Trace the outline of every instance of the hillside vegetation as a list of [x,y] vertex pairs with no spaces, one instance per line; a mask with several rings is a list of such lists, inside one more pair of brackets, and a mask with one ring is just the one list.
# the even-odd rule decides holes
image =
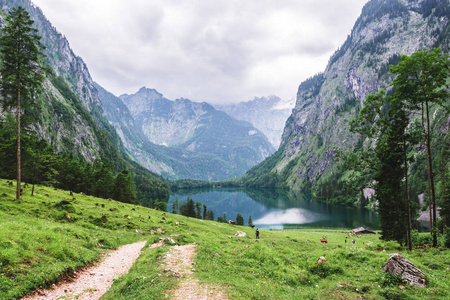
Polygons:
[[[143,240],[149,241],[140,257],[128,274],[115,281],[111,289],[102,299],[164,299],[181,279],[168,275],[162,270],[160,258],[171,248],[170,243],[154,250],[147,247],[162,238],[171,236],[178,245],[196,243],[195,276],[203,283],[222,286],[230,299],[348,299],[352,298],[377,299],[444,299],[449,297],[450,250],[442,248],[428,248],[429,234],[414,234],[415,244],[422,245],[410,253],[396,243],[380,241],[377,235],[367,235],[356,237],[356,244],[345,243],[349,230],[312,230],[261,231],[260,240],[254,240],[254,230],[250,228],[189,218],[139,206],[78,194],[43,186],[37,186],[34,197],[30,196],[31,188],[25,187],[21,202],[14,201],[15,182],[0,179],[0,299],[16,299],[37,288],[44,288],[99,258],[101,253],[127,243]],[[393,252],[398,252],[410,260],[427,275],[430,284],[425,288],[412,287],[382,272],[383,266]],[[328,260],[321,264],[315,263],[322,255]],[[237,230],[247,233],[245,237],[235,236]],[[328,240],[327,245],[319,242],[324,235]],[[136,229],[143,231],[145,235],[137,234]]]

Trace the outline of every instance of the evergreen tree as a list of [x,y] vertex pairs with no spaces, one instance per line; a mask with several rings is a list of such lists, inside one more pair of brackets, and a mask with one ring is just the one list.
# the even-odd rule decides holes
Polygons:
[[16,178],[17,172],[16,167],[17,165],[13,163],[17,158],[16,152],[17,140],[16,132],[17,130],[17,123],[13,114],[8,112],[0,124],[0,161],[2,162],[0,165],[0,177],[3,178],[12,179]]
[[172,213],[174,214],[178,214],[179,206],[179,201],[177,196],[174,201],[172,203]]
[[357,118],[351,121],[351,131],[360,133],[375,140],[376,144],[375,149],[366,150],[362,148],[352,153],[344,154],[345,161],[344,166],[351,166],[351,169],[358,170],[359,174],[372,174],[375,181],[375,197],[379,203],[380,222],[383,234],[382,238],[386,240],[396,240],[402,243],[407,238],[410,249],[412,249],[411,234],[411,209],[408,180],[408,164],[411,160],[407,155],[409,147],[417,142],[414,133],[414,126],[408,131],[409,120],[405,108],[405,102],[395,98],[389,97],[385,100],[385,91],[380,91],[379,93],[368,96],[364,103],[364,107]]
[[193,200],[189,197],[188,197],[186,205],[186,216],[195,218],[196,216],[195,208],[195,204]]
[[48,144],[45,140],[41,140],[39,141],[35,141],[32,150],[30,150],[32,158],[30,165],[32,165],[32,190],[31,195],[34,195],[35,184],[43,184],[49,186],[53,186],[57,184],[57,173],[56,167],[57,161],[57,157],[54,153],[52,148]]
[[253,227],[253,224],[251,215],[250,214],[248,221],[248,225],[249,227]]
[[203,219],[206,220],[207,218],[207,214],[208,210],[207,212],[207,207],[204,203],[203,206]]
[[238,213],[236,219],[236,225],[244,226],[244,220],[241,214]]
[[383,134],[379,138],[376,145],[375,152],[379,162],[375,176],[376,183],[375,188],[375,196],[379,203],[379,208],[380,220],[382,231],[382,239],[387,240],[396,240],[402,244],[407,234],[408,214],[409,206],[406,200],[403,187],[403,180],[405,176],[404,167],[404,155],[405,151],[403,141],[404,134],[408,121],[404,112],[399,109],[401,102],[394,102],[390,110],[387,118],[382,129]]
[[41,52],[44,48],[40,41],[41,37],[37,34],[38,30],[32,27],[34,22],[30,17],[28,13],[22,6],[11,9],[5,19],[6,25],[2,30],[2,34],[0,38],[0,73],[1,77],[0,81],[3,109],[7,110],[12,108],[16,109],[17,123],[17,186],[16,199],[20,200],[21,182],[21,120],[22,110],[33,105],[34,99],[41,86],[44,79],[43,74],[48,70],[42,67],[41,60],[44,56]]
[[128,171],[124,170],[117,174],[114,182],[113,191],[113,198],[118,201],[128,203],[132,203],[136,205],[137,201],[134,184],[131,175]]
[[[113,197],[113,185],[115,180],[113,175],[111,169],[110,165],[106,163],[102,163],[100,168],[97,169],[94,174],[94,196],[106,199]],[[94,166],[95,168],[95,163]]]
[[212,220],[213,222],[214,218],[214,212],[210,210],[209,211],[208,209],[207,214],[206,220]]
[[448,113],[450,110],[450,105],[448,99],[450,98],[449,83],[450,62],[448,54],[441,54],[439,48],[429,52],[425,48],[423,51],[419,51],[410,56],[402,55],[401,62],[397,65],[390,68],[391,72],[397,75],[393,83],[395,87],[395,97],[407,102],[410,106],[410,110],[420,110],[422,113],[422,131],[426,149],[428,177],[430,211],[432,211],[431,229],[433,238],[433,246],[437,246],[436,219],[436,198],[431,148],[431,145],[430,104],[437,104],[445,108]]
[[195,206],[195,217],[198,219],[202,219],[202,213],[201,215],[202,209],[202,204],[200,202],[196,201]]

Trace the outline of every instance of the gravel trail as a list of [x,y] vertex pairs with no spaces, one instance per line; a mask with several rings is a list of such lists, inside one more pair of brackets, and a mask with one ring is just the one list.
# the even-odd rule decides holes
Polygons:
[[34,294],[21,299],[23,300],[65,299],[91,300],[97,300],[110,288],[114,280],[127,273],[140,254],[142,249],[145,245],[147,241],[142,241],[136,243],[125,245],[107,254],[99,265],[87,268],[75,274],[75,281],[71,282],[62,282],[53,286],[52,290],[39,290]]
[[164,264],[165,272],[170,274],[175,277],[182,278],[176,290],[173,290],[171,299],[180,300],[184,300],[188,299],[192,300],[209,299],[230,299],[223,293],[221,288],[207,285],[201,285],[198,279],[193,276],[194,268],[193,269],[194,263],[193,258],[196,254],[195,252],[196,244],[189,244],[191,245],[175,246],[171,248],[164,258]]

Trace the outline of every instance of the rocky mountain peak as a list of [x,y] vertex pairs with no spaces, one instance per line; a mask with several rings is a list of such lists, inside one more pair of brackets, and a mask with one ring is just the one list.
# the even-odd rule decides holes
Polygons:
[[449,23],[450,11],[448,1],[422,0],[407,1],[403,0],[371,0],[364,7],[351,32],[344,43],[331,57],[325,71],[306,80],[299,86],[296,105],[286,125],[281,143],[284,147],[283,155],[275,169],[279,172],[283,171],[290,161],[295,159],[296,165],[289,164],[291,174],[288,180],[288,185],[294,188],[301,188],[305,180],[314,183],[334,165],[333,148],[338,147],[345,150],[353,149],[360,136],[349,133],[348,121],[356,116],[363,102],[369,94],[388,88],[393,78],[389,71],[389,65],[398,63],[402,54],[409,55],[424,48],[443,47],[447,52],[450,47],[449,38],[450,27]]

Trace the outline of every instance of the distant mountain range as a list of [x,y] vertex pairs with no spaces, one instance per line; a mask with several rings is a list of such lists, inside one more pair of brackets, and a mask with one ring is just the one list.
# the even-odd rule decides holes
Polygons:
[[45,17],[40,9],[27,0],[0,0],[0,4],[4,14],[12,7],[21,6],[27,9],[42,37],[42,41],[45,46],[46,61],[53,70],[54,75],[45,82],[45,93],[41,101],[40,113],[35,115],[36,122],[34,128],[38,136],[47,140],[57,152],[69,152],[90,162],[97,160],[110,162],[115,169],[131,168],[129,164],[139,163],[147,169],[171,179],[183,179],[220,180],[242,175],[250,168],[263,160],[275,151],[263,133],[247,122],[237,120],[205,103],[198,103],[185,99],[172,101],[165,98],[155,90],[143,88],[135,94],[116,97],[95,83],[91,77],[88,68],[82,59],[74,54],[66,38],[57,31]]
[[271,96],[267,97],[256,97],[251,101],[228,105],[215,105],[215,108],[225,112],[229,115],[237,119],[249,122],[266,135],[269,141],[275,149],[278,149],[286,122],[292,111],[295,104],[295,100],[289,101],[284,101],[280,98],[276,96]]
[[169,178],[176,179],[185,179],[218,180],[236,177],[242,175],[250,168],[263,160],[275,151],[264,135],[250,123],[237,120],[205,103],[197,103],[186,99],[168,100],[155,90],[143,87],[135,94],[116,97],[98,85],[96,86],[103,103],[107,118],[116,129],[130,155],[138,162],[147,168]]

